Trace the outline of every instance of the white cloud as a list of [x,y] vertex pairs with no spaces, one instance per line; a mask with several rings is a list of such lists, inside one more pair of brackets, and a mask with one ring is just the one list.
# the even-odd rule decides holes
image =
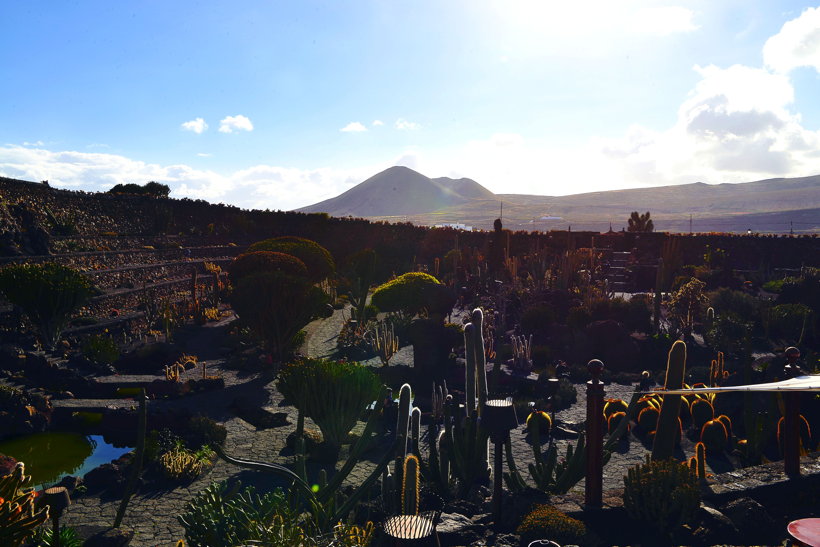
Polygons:
[[181,124],[182,129],[193,132],[197,134],[201,134],[208,129],[208,125],[203,118],[199,117],[192,120],[188,121]]
[[242,115],[235,116],[228,116],[221,120],[220,123],[219,132],[226,133],[232,133],[240,131],[252,131],[254,128],[250,119]]
[[361,122],[355,121],[357,122],[352,122],[348,124],[344,127],[339,130],[342,132],[364,132],[368,130]]
[[177,198],[186,197],[233,204],[245,208],[287,210],[308,205],[335,196],[390,165],[374,164],[352,169],[304,169],[259,165],[227,174],[221,174],[211,170],[196,169],[185,164],[167,165],[151,164],[114,154],[34,149],[16,145],[0,145],[0,175],[30,181],[49,180],[52,187],[81,189],[92,191],[105,191],[119,183],[155,181],[170,185],[172,191],[171,196]]
[[820,72],[820,7],[816,8],[808,8],[798,17],[785,23],[779,33],[768,39],[763,49],[764,62],[767,67],[779,72],[787,72],[795,68],[806,66],[811,67]]
[[30,142],[22,142],[23,146],[34,147],[42,147],[44,144],[44,142],[40,140],[36,140],[38,141]]
[[666,6],[664,7],[648,7],[639,9],[629,16],[626,27],[632,32],[657,35],[666,35],[675,33],[696,31],[699,27],[693,23],[694,11],[678,6]]
[[421,128],[421,125],[415,122],[409,121],[403,118],[396,119],[395,125],[396,129],[401,130],[416,130]]
[[197,153],[196,155],[199,157],[210,157],[213,155],[209,153]]
[[377,119],[372,122],[372,126],[376,127],[379,126],[383,126],[384,124],[384,122],[380,120]]

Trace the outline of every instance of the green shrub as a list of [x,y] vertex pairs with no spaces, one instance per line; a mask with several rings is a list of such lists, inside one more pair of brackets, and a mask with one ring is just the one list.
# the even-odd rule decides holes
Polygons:
[[573,518],[553,507],[548,505],[536,505],[531,512],[526,515],[516,531],[521,536],[525,544],[538,539],[548,539],[561,544],[576,544],[582,542],[587,532],[585,524],[581,521]]
[[630,469],[624,479],[625,488],[623,497],[625,509],[631,518],[641,521],[661,533],[670,533],[691,520],[697,512],[700,502],[700,491],[696,472],[688,466],[673,459],[654,461],[647,455],[646,462]]
[[335,263],[329,251],[317,243],[308,239],[290,236],[284,236],[260,241],[253,244],[247,249],[249,253],[260,251],[271,251],[291,255],[302,261],[306,267],[311,281],[316,282],[324,280],[335,271]]
[[111,364],[117,361],[120,356],[120,351],[116,342],[108,336],[100,335],[92,335],[85,339],[82,345],[82,355],[87,359],[96,363],[105,364]]
[[266,344],[268,349],[280,362],[285,360],[294,347],[298,334],[302,328],[315,318],[327,313],[329,298],[324,292],[307,279],[290,275],[280,272],[253,273],[241,279],[232,292],[230,298],[231,305],[242,321],[252,329]]
[[428,274],[420,272],[411,272],[402,275],[377,287],[374,292],[371,301],[381,312],[400,312],[412,316],[426,309],[430,314],[446,314],[452,309],[455,299],[450,290],[439,282],[436,278]]
[[266,251],[258,251],[241,254],[230,264],[229,273],[232,284],[236,284],[243,278],[254,273],[279,271],[291,275],[299,277],[307,277],[307,268],[301,260],[291,255],[278,252]]
[[323,359],[311,359],[286,365],[281,369],[277,385],[278,390],[305,416],[312,419],[321,430],[325,442],[331,447],[338,447],[346,440],[347,435],[368,405],[372,403],[378,396],[381,385],[378,377],[368,368],[354,362],[342,362]]
[[53,263],[43,264],[16,264],[0,269],[0,291],[8,301],[22,309],[38,330],[43,343],[46,347],[53,348],[71,315],[89,300],[95,291],[90,281],[78,271]]

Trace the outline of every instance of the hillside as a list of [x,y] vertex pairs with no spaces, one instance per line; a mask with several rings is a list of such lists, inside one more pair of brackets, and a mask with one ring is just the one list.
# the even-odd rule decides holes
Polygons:
[[[494,194],[471,179],[428,178],[406,168],[390,168],[337,197],[305,208],[300,211],[327,212],[335,216],[351,215],[387,221],[406,220],[417,224],[430,225],[446,222],[459,222],[489,230],[503,203],[504,226],[519,230],[575,229],[607,231],[611,224],[614,231],[623,228],[631,211],[650,211],[657,230],[689,232],[691,216],[693,231],[773,232],[820,233],[820,175],[800,178],[781,178],[734,184],[707,184],[702,182],[683,185],[608,191],[561,196]],[[385,195],[405,195],[397,200],[385,199]],[[426,195],[426,199],[411,198]]]
[[377,174],[336,197],[296,210],[300,212],[325,212],[333,216],[343,216],[366,217],[429,213],[447,207],[458,205],[472,200],[484,198],[494,198],[493,194],[474,181],[464,178],[456,180],[447,178],[431,179],[407,167],[395,166]]

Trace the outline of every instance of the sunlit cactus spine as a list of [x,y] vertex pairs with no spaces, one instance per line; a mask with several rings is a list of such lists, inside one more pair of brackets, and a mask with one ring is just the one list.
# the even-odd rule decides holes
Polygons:
[[733,433],[732,423],[730,417],[724,414],[723,414],[714,419],[721,422],[724,426],[726,428],[727,434],[731,441]]
[[624,400],[620,399],[611,398],[607,398],[604,405],[603,412],[604,416],[608,419],[613,414],[617,412],[626,412],[628,405]]
[[706,447],[704,443],[698,442],[695,447],[696,457],[695,455],[696,465],[696,470],[698,478],[702,481],[706,479],[705,466],[705,461]]
[[714,412],[714,408],[708,400],[702,399],[696,399],[691,406],[691,415],[693,428],[701,429],[704,425],[715,418]]
[[[622,411],[618,411],[611,414],[607,420],[607,430],[608,434],[612,434],[617,428],[621,420],[626,418],[626,413]],[[627,432],[631,428],[627,425]]]
[[420,438],[420,429],[421,411],[418,407],[414,407],[411,413],[410,424],[410,451],[418,456],[420,453],[420,448],[419,444]]
[[[664,460],[673,457],[676,438],[680,431],[680,413],[681,395],[663,395],[663,401],[653,444],[652,460]],[[673,345],[669,352],[666,372],[665,389],[670,390],[682,389],[684,381],[686,357],[686,344],[678,339]]]
[[700,440],[712,454],[723,453],[726,449],[728,441],[728,435],[725,427],[719,420],[710,420],[703,425],[700,436]]
[[658,409],[652,406],[648,406],[640,411],[637,421],[638,426],[643,433],[648,433],[657,429],[658,418],[660,414]]
[[403,459],[407,452],[408,442],[409,422],[411,410],[410,406],[412,397],[412,390],[410,385],[405,383],[400,389],[398,412],[396,431],[397,440],[396,451],[396,459]]
[[414,454],[408,454],[404,460],[403,464],[402,493],[402,514],[410,515],[414,515],[418,513],[419,503],[419,460]]
[[532,334],[527,339],[524,335],[519,336],[513,335],[511,339],[513,354],[512,368],[517,371],[529,373],[532,369]]
[[526,420],[527,428],[536,427],[541,434],[549,434],[552,427],[552,421],[551,417],[547,412],[535,410],[529,414]]
[[[801,456],[806,455],[807,452],[813,450],[812,435],[808,420],[802,414],[798,415],[800,452]],[[781,451],[783,450],[783,441],[782,432],[785,422],[785,418],[781,417],[778,422],[776,435]]]
[[465,402],[467,415],[471,416],[475,413],[476,403],[476,366],[473,340],[476,335],[476,325],[469,323],[464,327],[465,349],[465,359],[466,363],[465,372]]

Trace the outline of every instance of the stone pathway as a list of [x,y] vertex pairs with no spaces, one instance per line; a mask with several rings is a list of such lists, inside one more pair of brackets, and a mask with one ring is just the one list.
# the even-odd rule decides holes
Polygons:
[[[208,367],[211,374],[221,374],[225,380],[225,389],[192,395],[163,404],[205,414],[224,425],[228,432],[225,450],[237,458],[289,464],[291,458],[283,451],[287,436],[295,429],[296,411],[292,406],[280,406],[282,399],[273,382],[255,374],[240,373],[224,368],[220,362]],[[184,530],[176,519],[195,495],[214,481],[237,479],[265,490],[276,484],[272,477],[235,467],[217,459],[213,469],[190,484],[159,492],[138,490],[130,501],[123,526],[136,532],[131,545],[138,546],[172,545],[184,536]],[[62,522],[67,525],[109,526],[113,523],[120,499],[96,495],[75,497]],[[346,311],[336,310],[331,318],[315,321],[310,325],[303,350],[311,357],[330,356],[335,348],[335,339]],[[634,436],[621,451],[615,453],[604,471],[604,489],[620,487],[627,468],[643,461],[646,451]],[[235,415],[228,409],[237,398],[272,412],[285,412],[291,425],[260,430]],[[527,482],[531,482],[526,466],[534,460],[531,445],[526,441],[524,427],[512,431],[513,452],[518,467]],[[557,420],[569,424],[580,424],[585,418],[585,386],[578,386],[578,401],[570,408],[556,414]],[[357,465],[348,480],[349,484],[358,484],[366,478],[375,466],[373,461],[366,459]],[[633,388],[614,384],[606,387],[606,396],[629,399]],[[412,363],[412,348],[406,347],[394,357],[396,363]],[[214,338],[205,330],[195,337],[198,343]],[[559,456],[564,454],[567,441],[558,441]],[[377,357],[372,363],[368,359],[367,364],[380,366]],[[204,347],[203,357],[212,357]],[[583,491],[582,482],[574,488]],[[527,416],[519,416],[522,425]]]

